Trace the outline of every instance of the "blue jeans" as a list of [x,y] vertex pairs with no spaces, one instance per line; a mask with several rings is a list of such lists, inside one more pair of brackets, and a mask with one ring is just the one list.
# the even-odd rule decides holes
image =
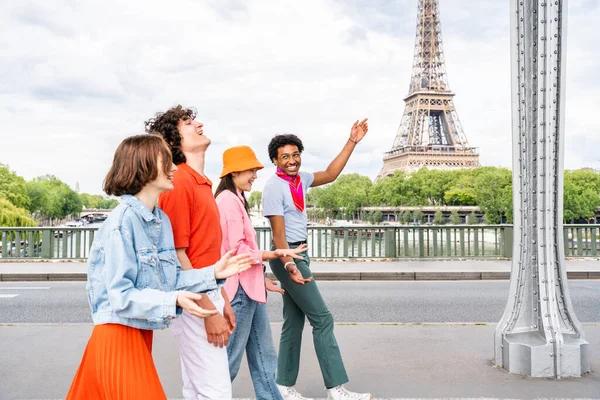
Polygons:
[[261,304],[247,296],[241,285],[239,285],[237,293],[231,301],[231,305],[234,311],[236,319],[236,327],[233,333],[229,338],[227,349],[231,381],[233,382],[239,370],[245,350],[257,400],[283,400],[276,385],[275,376],[277,364],[277,355],[273,344],[271,328],[267,311],[266,304]]

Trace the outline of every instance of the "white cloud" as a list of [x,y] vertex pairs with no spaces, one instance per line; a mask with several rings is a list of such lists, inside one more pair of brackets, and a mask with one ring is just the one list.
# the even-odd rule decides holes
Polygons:
[[[143,131],[143,121],[177,103],[195,107],[213,144],[208,153],[207,173],[216,179],[221,167],[221,155],[226,146],[250,144],[268,167],[266,146],[272,135],[287,132],[299,133],[306,145],[303,169],[322,170],[340,149],[354,120],[369,116],[370,134],[356,150],[345,171],[375,176],[381,167],[382,153],[391,147],[404,107],[412,63],[417,1],[306,0],[301,2],[255,1],[125,1],[81,2],[64,0],[59,4],[37,1],[0,4],[0,160],[28,179],[46,173],[55,174],[74,187],[78,181],[83,192],[99,193],[115,148],[124,137]],[[511,165],[508,2],[455,0],[440,2],[447,70],[458,113],[470,143],[479,147],[483,165]],[[596,2],[574,0],[570,3],[566,167],[598,166],[598,121],[589,117],[594,111],[600,59],[593,29],[600,15]],[[255,186],[260,189],[271,169],[267,168]]]

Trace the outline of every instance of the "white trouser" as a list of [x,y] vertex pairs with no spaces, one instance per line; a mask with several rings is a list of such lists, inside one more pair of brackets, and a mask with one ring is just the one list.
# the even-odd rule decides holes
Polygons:
[[[219,348],[208,342],[204,319],[193,316],[185,311],[174,320],[171,329],[178,343],[182,369],[183,387],[183,397],[187,400],[232,400],[232,390],[229,371],[227,351],[227,347]],[[214,304],[217,310],[222,314],[224,306],[224,300],[220,288],[206,294]]]

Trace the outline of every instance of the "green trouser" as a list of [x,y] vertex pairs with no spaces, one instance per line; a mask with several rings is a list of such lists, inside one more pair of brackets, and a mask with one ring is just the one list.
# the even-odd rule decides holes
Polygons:
[[[320,366],[325,386],[331,388],[348,382],[348,378],[334,334],[334,322],[333,317],[323,299],[314,279],[310,282],[303,285],[294,283],[279,258],[269,261],[271,269],[285,291],[283,295],[283,316],[284,320],[281,335],[278,359],[277,380],[278,385],[292,386],[296,384],[299,369],[302,334],[306,316],[312,328],[314,347]],[[312,276],[308,254],[304,251],[302,260],[298,259],[294,260],[303,277],[307,278]],[[291,249],[297,247],[290,244]]]

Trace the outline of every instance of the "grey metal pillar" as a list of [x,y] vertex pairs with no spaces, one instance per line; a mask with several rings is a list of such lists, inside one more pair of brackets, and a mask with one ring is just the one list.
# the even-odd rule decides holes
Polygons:
[[588,348],[582,328],[573,311],[568,289],[564,256],[562,215],[563,211],[565,66],[566,50],[566,0],[511,0],[511,17],[513,177],[514,231],[512,268],[509,299],[503,316],[496,329],[495,342],[495,363],[511,372],[537,377],[568,377],[577,376],[590,371]]

